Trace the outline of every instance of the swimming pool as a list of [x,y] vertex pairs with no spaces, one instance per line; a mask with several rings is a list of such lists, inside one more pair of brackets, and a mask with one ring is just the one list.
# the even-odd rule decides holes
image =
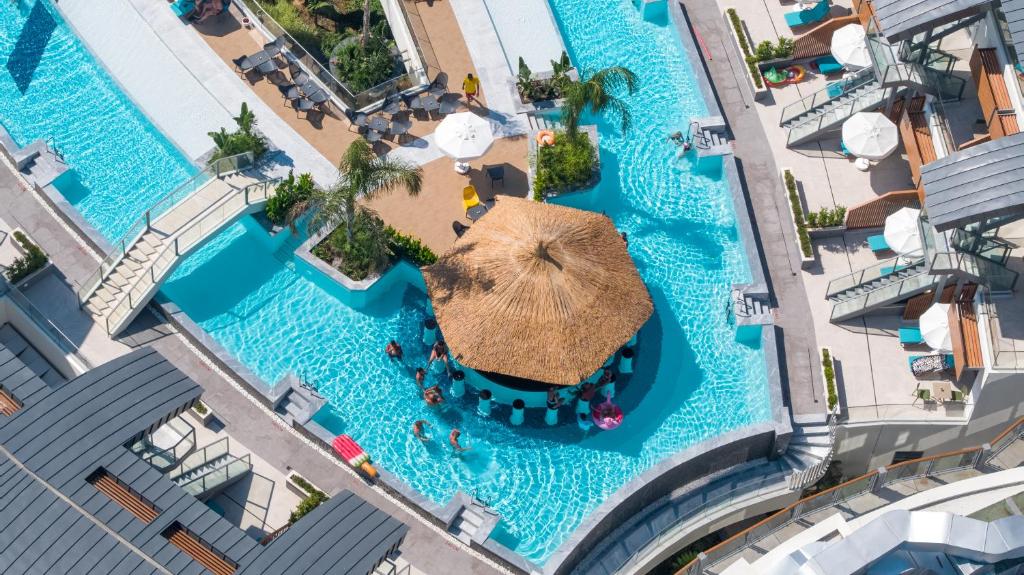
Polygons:
[[[629,237],[629,247],[655,303],[655,316],[640,332],[637,373],[616,398],[627,412],[626,423],[615,432],[584,435],[572,421],[551,429],[543,424],[540,413],[530,413],[523,428],[509,427],[507,408],[497,408],[492,419],[476,416],[474,393],[436,413],[423,406],[411,376],[411,369],[426,362],[427,350],[417,343],[427,301],[418,289],[396,287],[365,309],[352,309],[331,295],[326,279],[296,273],[285,256],[273,254],[265,233],[249,221],[236,225],[184,262],[164,290],[193,320],[270,385],[291,371],[315,384],[331,403],[313,418],[334,433],[349,433],[372,454],[376,462],[434,501],[444,505],[458,489],[489,502],[504,518],[493,537],[536,563],[543,563],[591,511],[622,485],[671,454],[713,436],[771,418],[763,351],[739,344],[725,314],[731,284],[750,280],[749,266],[738,236],[729,187],[719,176],[675,159],[676,150],[665,137],[674,130],[685,130],[689,117],[706,114],[706,107],[673,27],[642,21],[629,0],[617,0],[598,10],[580,0],[551,0],[552,7],[574,61],[586,69],[625,64],[633,69],[643,81],[640,91],[629,100],[635,125],[625,137],[600,121],[603,181],[596,191],[559,200],[567,204],[606,212]],[[456,426],[473,450],[458,458],[440,440],[423,445],[409,433],[412,421],[427,419],[437,439]],[[381,350],[394,337],[407,351],[404,364],[390,363]],[[215,294],[204,288],[210,284],[222,287]],[[629,36],[629,44],[613,40]]]
[[115,239],[158,198],[186,180],[197,170],[188,160],[136,107],[85,48],[48,0],[20,0],[16,2],[2,2],[0,12],[0,121],[18,145],[24,146],[37,139],[50,139],[63,154],[70,170],[56,180],[53,186],[107,239]]

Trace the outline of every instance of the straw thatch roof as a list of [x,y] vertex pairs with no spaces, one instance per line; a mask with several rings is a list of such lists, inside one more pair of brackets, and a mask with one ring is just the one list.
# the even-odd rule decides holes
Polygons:
[[604,362],[635,334],[653,312],[652,301],[618,232],[606,215],[521,199],[505,197],[471,228],[433,265],[422,269],[439,325],[453,355],[460,363],[475,369],[561,385],[575,385],[598,370]]

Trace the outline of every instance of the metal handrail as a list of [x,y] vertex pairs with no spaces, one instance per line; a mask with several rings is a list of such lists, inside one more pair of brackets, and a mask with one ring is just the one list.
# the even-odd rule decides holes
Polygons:
[[[85,279],[76,293],[80,308],[108,276],[139,238],[151,228],[151,224],[169,209],[185,198],[198,188],[197,184],[204,184],[213,179],[252,167],[255,160],[253,152],[246,152],[238,155],[218,159],[202,170],[160,198],[142,215],[129,225],[128,230],[117,240],[113,241],[114,249],[100,263],[96,271]],[[190,192],[182,197],[181,193],[186,190]]]
[[781,114],[779,125],[781,126],[805,113],[812,111],[842,96],[875,80],[874,70],[870,67],[856,71],[851,77],[838,81],[843,84],[841,93],[837,96],[833,97],[828,94],[829,87],[824,88],[812,94],[784,107]]
[[[867,267],[834,279],[829,282],[826,292],[826,298],[834,298],[845,292],[886,277],[890,277],[909,270],[913,270],[925,262],[924,258],[919,256],[914,258],[903,256],[896,257],[880,261]],[[848,299],[868,293],[885,286],[879,286],[875,288],[868,289]],[[909,277],[926,272],[927,268],[923,268],[912,274]],[[882,274],[884,269],[892,267],[891,271]]]
[[91,363],[80,354],[79,347],[58,327],[51,321],[14,285],[9,282],[6,277],[0,275],[0,296],[7,296],[39,329],[45,333],[66,353],[74,357],[87,371],[93,367]]
[[[848,109],[847,117],[855,113],[871,107],[875,101],[874,96],[880,92],[885,92],[890,89],[880,85],[874,89],[870,90],[835,108],[834,111],[844,107]],[[821,130],[824,119],[826,114],[818,114],[789,127],[790,135],[795,131],[813,123],[818,124],[814,131]],[[866,100],[869,103],[865,104]]]
[[[233,210],[225,215],[224,210],[231,200],[241,195],[244,200],[240,207],[242,211],[255,200],[266,200],[270,194],[270,188],[280,182],[280,178],[253,183],[239,190],[231,190],[202,212],[195,216],[175,231],[173,240],[162,249],[152,260],[147,272],[136,278],[124,291],[123,295],[113,303],[110,310],[105,317],[107,333],[111,333],[112,326],[116,326],[124,316],[131,312],[146,294],[151,287],[159,283],[158,273],[161,277],[180,256],[186,253],[204,238],[203,225],[207,223],[211,216],[222,215],[219,219],[214,219],[210,229],[216,229],[237,215],[238,210]],[[188,243],[183,243],[181,239],[197,229],[199,233],[191,238]],[[250,193],[259,188],[260,194]]]
[[[888,485],[917,478],[937,476],[965,469],[978,468],[988,463],[1010,444],[1020,439],[1024,433],[1024,418],[1020,418],[998,435],[990,444],[999,446],[999,452],[988,445],[951,451],[885,466],[798,501],[699,554],[695,559],[677,571],[675,575],[698,575],[708,568],[726,559],[784,527],[812,513]],[[939,463],[947,461],[953,465],[944,466]]]

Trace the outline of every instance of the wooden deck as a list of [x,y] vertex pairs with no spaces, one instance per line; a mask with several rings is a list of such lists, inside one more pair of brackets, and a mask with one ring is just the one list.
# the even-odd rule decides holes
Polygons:
[[8,417],[12,416],[21,408],[21,404],[7,390],[0,388],[0,414]]
[[974,50],[970,60],[971,73],[977,88],[978,101],[982,109],[991,140],[1014,134],[1020,131],[1016,116],[996,50],[992,48]]
[[167,540],[209,571],[217,575],[232,575],[238,567],[227,560],[219,553],[212,550],[210,546],[188,531],[179,524],[175,523],[165,532],[164,536]]
[[924,204],[924,191],[921,178],[921,168],[937,159],[934,143],[932,137],[923,108],[925,101],[925,97],[915,97],[906,103],[904,112],[898,124],[902,140],[911,170],[913,182],[916,186],[920,203]]
[[857,15],[850,15],[832,18],[821,23],[795,39],[793,60],[798,60],[814,58],[830,54],[832,35],[838,29],[850,23],[860,23]]
[[850,208],[847,213],[846,222],[847,229],[858,229],[882,227],[887,217],[906,207],[920,209],[921,205],[917,189],[890,192],[869,201]]
[[150,503],[144,500],[140,495],[121,483],[105,470],[101,469],[92,475],[88,480],[96,489],[147,524],[151,523],[158,515],[156,508]]

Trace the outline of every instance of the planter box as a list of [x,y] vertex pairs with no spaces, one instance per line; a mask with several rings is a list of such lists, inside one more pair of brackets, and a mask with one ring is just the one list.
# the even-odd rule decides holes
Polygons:
[[[788,172],[792,174],[792,171],[788,168],[784,167],[780,169],[780,180],[782,187],[786,210],[790,215],[794,233],[797,252],[800,256],[801,268],[806,270],[814,265],[815,259],[812,245],[812,254],[806,257],[800,244],[799,231],[796,224],[796,220],[792,210],[792,206],[790,201],[788,188],[786,184],[785,174]],[[802,212],[802,207],[798,207],[801,209],[801,216],[805,218],[805,216]]]
[[286,484],[288,488],[300,497],[304,498],[312,494],[310,493],[295,481],[296,477],[300,478],[313,488],[326,494],[326,491],[320,488],[304,477],[299,474],[294,470],[290,470],[286,478]]
[[40,279],[54,270],[53,265],[48,254],[23,228],[13,228],[7,238],[11,245],[17,253],[19,258],[27,255],[27,251],[15,237],[15,233],[22,233],[27,239],[30,242],[41,250],[47,258],[46,263],[41,267],[23,278],[16,283],[16,287],[22,290],[26,290],[33,285]]
[[[740,58],[741,70],[742,74],[746,79],[746,84],[752,97],[756,101],[761,101],[767,98],[769,94],[769,90],[762,77],[762,87],[758,88],[751,75],[746,60],[746,56],[741,46],[727,11],[723,11],[723,15],[728,33],[731,38]],[[747,38],[749,46],[749,38]],[[760,69],[755,66],[756,69]]]
[[215,414],[208,404],[203,403],[206,409],[206,413],[202,414],[197,411],[194,406],[188,410],[188,413],[201,425],[205,427],[209,422],[215,418]]
[[[827,346],[819,346],[820,371],[823,385],[826,409],[826,413],[835,414],[839,412],[837,371],[835,362],[836,358],[831,347]],[[835,407],[829,409],[828,402],[828,398],[829,392],[827,379],[825,375],[824,364],[824,360],[822,354],[822,350],[827,350],[833,369],[834,382],[833,383],[836,388],[836,393],[837,399]]]
[[808,229],[809,236],[812,240],[817,239],[826,239],[830,238],[841,237],[846,233],[846,226],[831,226],[829,227]]
[[[547,191],[542,194],[544,199],[557,196],[589,191],[599,183],[601,178],[600,170],[601,166],[600,159],[599,136],[596,125],[586,125],[579,128],[582,132],[586,133],[595,149],[597,156],[592,172],[591,178],[584,184],[563,190],[555,191]],[[536,139],[538,131],[530,131],[528,138],[528,187],[530,191],[530,197],[534,197],[534,181],[536,174],[539,148]]]

